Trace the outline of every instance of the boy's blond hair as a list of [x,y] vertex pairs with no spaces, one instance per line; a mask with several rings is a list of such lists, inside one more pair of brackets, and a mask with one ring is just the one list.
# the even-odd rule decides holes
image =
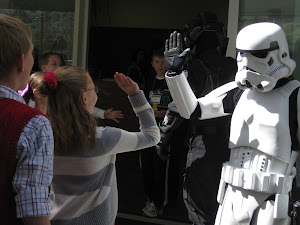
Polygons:
[[29,51],[31,45],[32,39],[32,34],[30,29],[28,25],[27,25],[21,20],[17,18],[2,14],[0,14],[0,80],[2,80],[9,76],[12,70],[12,69],[15,64],[18,57],[22,54],[27,55]]

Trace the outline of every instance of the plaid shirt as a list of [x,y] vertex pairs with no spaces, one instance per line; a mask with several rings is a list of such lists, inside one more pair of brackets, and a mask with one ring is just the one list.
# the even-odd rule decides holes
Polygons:
[[[49,121],[44,115],[37,115],[28,122],[20,136],[17,145],[17,152],[18,162],[15,174],[13,180],[13,188],[17,195],[15,198],[16,203],[17,217],[20,218],[31,216],[44,216],[50,214],[49,186],[52,180],[53,174],[53,155],[54,145],[52,129]],[[7,87],[0,85],[0,98],[7,98],[19,101],[25,104],[23,98],[15,91]]]

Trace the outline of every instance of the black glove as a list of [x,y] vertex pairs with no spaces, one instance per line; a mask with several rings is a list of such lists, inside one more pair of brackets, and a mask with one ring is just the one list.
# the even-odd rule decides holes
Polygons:
[[167,39],[165,43],[165,47],[164,58],[166,65],[168,71],[174,72],[179,75],[182,71],[184,66],[188,59],[190,49],[188,48],[183,51],[182,48],[182,35],[176,31],[174,31],[174,32],[170,34],[170,39]]
[[162,138],[160,142],[155,146],[156,148],[157,153],[160,159],[164,160],[168,160],[170,157],[170,143],[167,143],[163,141],[165,134],[161,133]]

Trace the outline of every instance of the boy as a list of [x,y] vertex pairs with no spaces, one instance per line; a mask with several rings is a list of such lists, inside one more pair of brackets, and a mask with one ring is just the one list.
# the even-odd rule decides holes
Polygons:
[[33,48],[32,39],[32,35],[29,27],[19,19],[2,14],[0,14],[0,122],[0,193],[1,197],[0,210],[0,220],[2,224],[11,224],[50,225],[49,217],[50,211],[49,186],[51,182],[53,174],[53,137],[51,125],[47,117],[38,110],[32,108],[26,105],[22,97],[18,94],[17,90],[23,90],[27,83],[34,61],[32,54]]
[[[179,152],[182,151],[183,145],[183,140],[182,136],[177,136],[179,133],[174,136],[174,145],[170,146],[171,152],[172,152],[168,158],[158,154],[155,146],[151,147],[140,152],[142,174],[143,178],[144,190],[146,197],[146,206],[142,209],[143,215],[150,217],[157,217],[163,213],[163,209],[168,202],[169,206],[176,204],[178,186],[179,184],[179,167],[178,160]],[[152,66],[156,72],[156,76],[146,83],[144,91],[146,96],[148,96],[148,100],[153,107],[157,123],[158,124],[162,121],[167,111],[169,102],[172,102],[172,98],[167,86],[165,79],[165,74],[167,70],[164,60],[164,56],[163,51],[155,50],[152,56]]]
[[58,53],[50,52],[45,52],[39,59],[39,66],[42,71],[47,72],[52,72],[58,68],[59,67],[65,64],[65,63],[62,57]]

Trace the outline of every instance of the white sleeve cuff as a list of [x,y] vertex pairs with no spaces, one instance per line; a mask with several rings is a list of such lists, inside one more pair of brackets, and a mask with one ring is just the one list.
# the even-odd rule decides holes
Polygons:
[[96,118],[98,118],[105,119],[105,118],[104,114],[105,110],[95,107],[94,106],[93,114],[92,115]]

